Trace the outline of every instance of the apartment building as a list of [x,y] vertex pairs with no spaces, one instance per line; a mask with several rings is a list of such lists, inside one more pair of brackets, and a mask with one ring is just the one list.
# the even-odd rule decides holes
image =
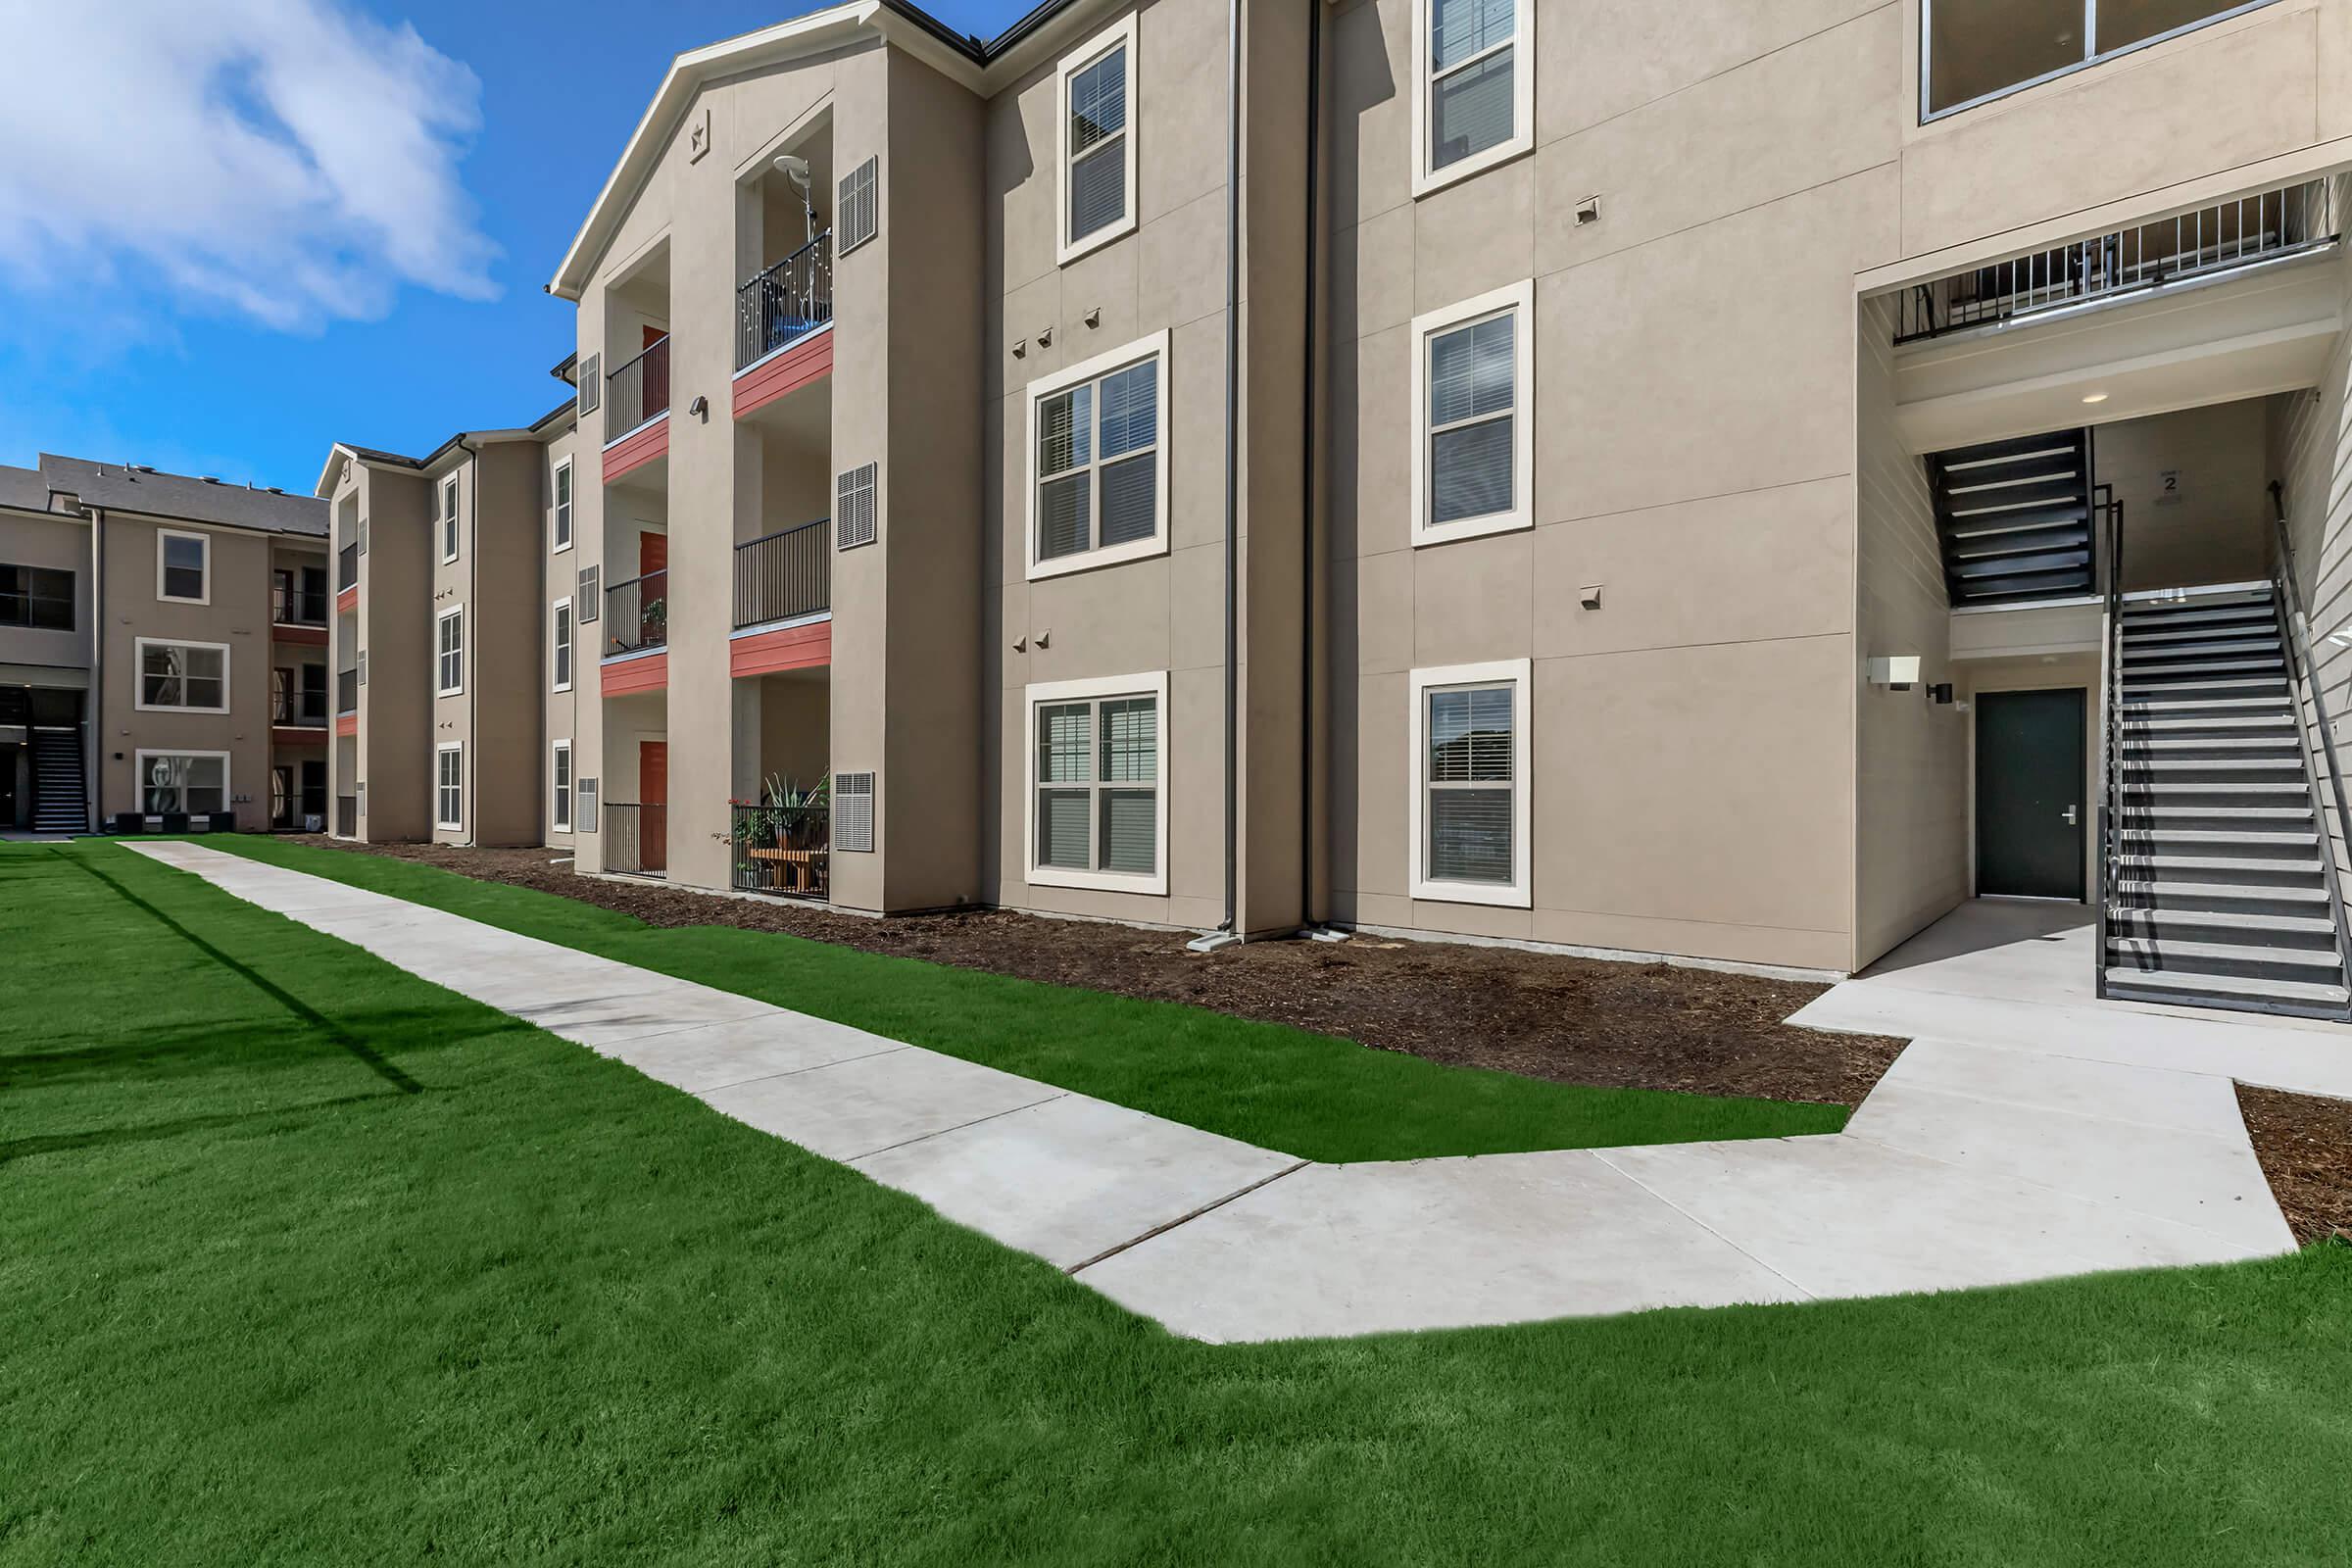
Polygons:
[[576,631],[572,618],[571,400],[567,400],[527,427],[458,432],[421,459],[345,443],[334,447],[316,489],[334,518],[339,566],[332,637],[338,692],[331,772],[336,808],[333,833],[367,842],[425,841],[471,845],[535,845],[568,840],[569,739]]
[[38,468],[0,467],[0,827],[52,832],[232,827],[245,831],[295,830],[322,821],[326,808],[326,526],[324,509],[309,498],[154,469],[41,454]]
[[[2352,0],[1697,4],[1673,11],[1531,0],[1064,0],[983,43],[896,0],[858,0],[676,59],[548,286],[578,307],[564,566],[540,563],[542,713],[537,787],[585,870],[815,899],[877,914],[975,904],[1259,937],[1316,924],[1847,973],[1976,896],[2097,902],[2101,995],[2343,1014],[2342,802],[2332,757],[2352,656],[2344,609],[2345,169],[2352,166]],[[435,594],[433,462],[395,461],[413,591]],[[436,668],[434,621],[403,611],[403,671]],[[320,486],[364,527],[367,454]],[[408,802],[437,779],[421,744],[402,740]],[[420,685],[404,736],[443,722]],[[550,680],[560,625],[577,666]],[[392,832],[436,831],[417,803]]]

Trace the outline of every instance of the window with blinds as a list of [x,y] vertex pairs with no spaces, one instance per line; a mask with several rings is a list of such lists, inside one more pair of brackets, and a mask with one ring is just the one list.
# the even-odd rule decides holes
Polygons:
[[443,828],[460,829],[463,824],[464,755],[461,746],[449,745],[437,749],[437,825]]
[[569,601],[559,601],[553,606],[551,633],[552,640],[551,661],[554,690],[560,692],[567,690],[572,686],[573,629],[572,606]]
[[837,225],[840,235],[840,251],[844,254],[874,238],[878,230],[878,157],[869,157],[839,181],[837,207]]
[[877,514],[878,464],[868,463],[837,476],[836,517],[837,549],[844,550],[874,543],[877,536]]
[[1165,376],[1165,334],[1031,387],[1034,487],[1031,499],[1032,575],[1088,566],[1162,550],[1165,486],[1161,436]]
[[1527,906],[1530,866],[1527,734],[1532,664],[1526,660],[1417,670],[1411,673],[1412,725],[1411,892],[1417,898]]
[[1413,389],[1415,403],[1414,541],[1423,544],[1527,525],[1532,521],[1532,412],[1529,386],[1532,368],[1533,285],[1525,282],[1416,318]]
[[440,695],[455,695],[463,690],[464,653],[464,612],[462,607],[443,612],[437,619],[437,690]]
[[858,853],[872,853],[875,840],[875,774],[869,770],[838,773],[834,780],[832,808],[831,845],[834,850]]
[[1061,185],[1061,258],[1062,262],[1134,228],[1133,186],[1135,182],[1132,73],[1136,47],[1133,15],[1062,60],[1059,71]]
[[1034,710],[1034,864],[1040,870],[1104,874],[1112,878],[1152,878],[1160,873],[1160,695],[1152,692],[1038,702]]
[[551,827],[558,831],[569,831],[571,827],[572,808],[571,745],[569,741],[560,741],[553,744],[551,772],[552,794]]
[[441,521],[442,541],[442,559],[444,563],[456,561],[460,550],[459,480],[455,474],[445,478],[442,488]]
[[1420,84],[1414,119],[1421,143],[1416,194],[1484,169],[1531,148],[1534,0],[1420,0],[1416,8],[1415,55]]
[[552,477],[552,553],[569,549],[572,543],[573,507],[571,459],[565,458],[556,465]]

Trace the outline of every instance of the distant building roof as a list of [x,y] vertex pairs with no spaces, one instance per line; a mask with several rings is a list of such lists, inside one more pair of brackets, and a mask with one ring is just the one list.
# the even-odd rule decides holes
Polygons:
[[0,505],[34,511],[46,511],[48,506],[48,487],[39,470],[0,465]]
[[105,464],[42,453],[39,472],[47,491],[71,493],[89,506],[282,533],[325,537],[329,532],[329,508],[315,497],[118,464]]

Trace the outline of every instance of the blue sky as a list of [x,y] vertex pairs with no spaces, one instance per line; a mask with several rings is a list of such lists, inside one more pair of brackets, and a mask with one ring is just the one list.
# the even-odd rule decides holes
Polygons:
[[[571,308],[541,291],[674,53],[817,8],[792,0],[75,0],[72,6],[0,6],[0,59],[103,60],[115,78],[96,116],[78,71],[0,96],[0,463],[29,466],[41,450],[308,490],[335,439],[422,453],[456,429],[520,424],[554,407],[564,390],[546,373],[571,347]],[[955,29],[994,36],[1033,0],[940,0],[928,9]]]

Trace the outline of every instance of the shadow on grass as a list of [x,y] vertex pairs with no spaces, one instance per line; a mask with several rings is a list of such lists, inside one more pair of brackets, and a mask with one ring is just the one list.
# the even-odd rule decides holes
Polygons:
[[[132,1074],[147,1082],[181,1081],[220,1072],[276,1074],[309,1069],[337,1056],[288,1047],[313,1044],[308,1032],[229,1024],[144,1031],[134,1036],[48,1051],[0,1051],[0,1094],[63,1088],[84,1083],[120,1083]],[[451,1015],[452,1008],[385,1008],[345,1015],[343,1032],[361,1042],[395,1042],[410,1058],[424,1051],[460,1047],[503,1034],[531,1032],[531,1026],[514,1019],[483,1027]]]
[[146,900],[87,858],[68,855],[67,859],[102,881],[118,895],[221,965],[235,973],[357,1059],[402,1094],[418,1095],[423,1087],[356,1035],[198,934]]
[[167,1140],[195,1132],[275,1121],[289,1121],[310,1113],[379,1102],[395,1102],[417,1090],[347,1096],[255,1111],[228,1112],[185,1117],[156,1123],[29,1137],[0,1143],[0,1165],[38,1155]]

